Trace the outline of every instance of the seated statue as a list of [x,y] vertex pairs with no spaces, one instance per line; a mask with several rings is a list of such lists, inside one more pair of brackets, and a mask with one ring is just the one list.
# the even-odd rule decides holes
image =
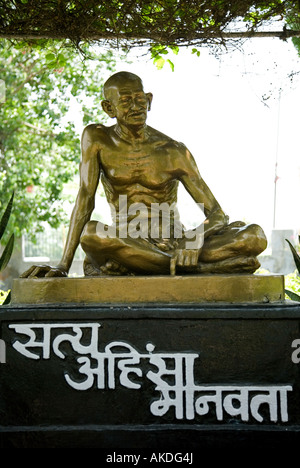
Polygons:
[[[146,124],[147,115],[152,101],[152,94],[144,92],[142,81],[136,74],[120,72],[111,76],[104,85],[104,99],[101,105],[109,117],[117,119],[115,125],[90,124],[83,131],[81,144],[82,156],[80,167],[80,186],[70,221],[69,230],[62,258],[58,266],[34,265],[22,274],[22,278],[67,276],[79,242],[86,255],[83,267],[85,276],[110,275],[151,275],[244,273],[254,273],[260,266],[257,256],[267,247],[266,236],[260,226],[237,221],[230,224],[227,216],[200,175],[193,156],[185,146]],[[185,230],[180,221],[177,209],[177,192],[180,181],[193,199],[202,209],[204,220],[196,229]],[[91,219],[95,203],[95,196],[100,177],[108,201],[112,209],[113,222],[110,226]]]

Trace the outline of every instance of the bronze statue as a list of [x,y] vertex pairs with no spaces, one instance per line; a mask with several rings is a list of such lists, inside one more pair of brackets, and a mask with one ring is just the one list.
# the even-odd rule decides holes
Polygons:
[[[199,173],[193,157],[185,146],[145,124],[152,100],[152,94],[144,92],[142,81],[138,76],[127,72],[120,72],[111,76],[104,85],[103,109],[112,118],[116,118],[116,124],[108,127],[101,124],[90,124],[84,129],[81,142],[82,158],[80,166],[80,187],[71,217],[68,235],[61,262],[55,267],[34,265],[20,277],[42,277],[67,276],[76,250],[80,242],[85,253],[84,272],[86,276],[105,275],[129,275],[170,274],[253,273],[260,265],[256,257],[266,248],[267,242],[262,228],[256,224],[246,225],[242,222],[228,223],[228,218]],[[178,218],[176,207],[178,185],[180,181],[197,204],[202,204],[205,220],[197,229],[185,231]],[[113,226],[106,226],[99,222],[90,220],[94,207],[96,190],[101,178],[107,199],[113,210]],[[165,215],[168,219],[165,231],[161,226]]]

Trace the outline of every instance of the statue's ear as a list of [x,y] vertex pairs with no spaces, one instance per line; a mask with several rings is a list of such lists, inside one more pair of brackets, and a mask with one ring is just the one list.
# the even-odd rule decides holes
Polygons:
[[151,108],[151,105],[153,97],[153,94],[151,93],[146,93],[147,98],[148,102],[148,109],[150,112]]
[[101,103],[103,109],[108,115],[108,116],[112,118],[116,117],[116,116],[111,103],[109,100],[103,100]]

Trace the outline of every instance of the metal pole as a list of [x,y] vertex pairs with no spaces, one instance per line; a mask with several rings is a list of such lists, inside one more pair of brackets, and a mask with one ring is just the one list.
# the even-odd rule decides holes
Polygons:
[[274,184],[274,197],[273,218],[273,229],[275,229],[276,225],[276,213],[277,193],[277,187],[278,175],[277,171],[278,167],[278,158],[279,138],[280,118],[280,112],[281,96],[281,92],[282,90],[280,88],[279,92],[278,105],[277,126],[276,147],[275,165]]

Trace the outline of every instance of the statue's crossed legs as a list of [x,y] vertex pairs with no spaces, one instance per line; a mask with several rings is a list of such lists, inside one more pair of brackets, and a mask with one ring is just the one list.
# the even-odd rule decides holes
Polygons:
[[[81,246],[86,254],[84,265],[84,272],[86,276],[104,275],[149,274],[170,274],[170,267],[171,261],[178,252],[180,258],[180,242],[176,241],[170,242],[167,248],[159,241],[155,242],[150,239],[139,238],[133,239],[129,237],[125,238],[102,236],[98,232],[104,232],[104,224],[99,231],[99,221],[89,221],[85,227],[80,240]],[[254,273],[260,266],[257,256],[267,247],[266,237],[261,227],[255,224],[248,225],[239,221],[230,224],[217,233],[205,239],[199,255],[197,251],[198,261],[192,267],[189,260],[178,258],[176,267],[179,274],[244,273]]]

